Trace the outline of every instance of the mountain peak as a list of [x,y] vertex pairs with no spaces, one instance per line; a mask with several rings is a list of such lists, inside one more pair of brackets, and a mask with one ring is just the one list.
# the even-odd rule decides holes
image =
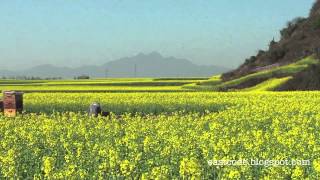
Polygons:
[[108,69],[109,76],[118,77],[183,77],[181,76],[190,77],[199,77],[210,76],[214,74],[218,74],[222,72],[226,72],[227,69],[223,67],[213,66],[201,66],[194,64],[190,61],[186,59],[181,59],[173,57],[166,57],[162,56],[159,52],[154,51],[148,54],[140,53],[135,56],[123,58],[111,61],[103,65],[104,69]]
[[155,51],[152,52],[148,54],[149,56],[158,57],[163,57],[159,52]]
[[136,57],[141,57],[156,58],[163,58],[163,57],[159,52],[155,51],[152,52],[147,54],[143,53],[142,52],[136,55]]

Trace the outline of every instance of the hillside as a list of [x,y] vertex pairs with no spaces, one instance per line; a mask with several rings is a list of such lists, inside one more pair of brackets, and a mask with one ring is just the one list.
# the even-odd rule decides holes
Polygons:
[[[223,84],[229,86],[221,86],[219,90],[242,89],[251,88],[272,79],[283,78],[288,76],[292,77],[277,85],[280,87],[274,87],[274,90],[316,90],[320,89],[320,83],[312,83],[320,81],[317,70],[320,69],[318,60],[320,56],[320,0],[317,0],[312,8],[308,18],[303,18],[299,17],[287,23],[287,27],[281,30],[281,39],[277,42],[272,40],[267,51],[260,50],[257,55],[249,58],[238,68],[222,75],[221,80]],[[309,65],[298,71],[286,73],[276,73],[279,69],[297,65],[296,63],[308,58],[313,60],[313,65]],[[259,74],[269,74],[270,75],[257,78]],[[248,78],[250,77],[257,77],[255,78]]]
[[25,70],[17,71],[0,70],[0,76],[26,76],[49,77],[55,77],[72,78],[83,74],[88,75],[91,77],[110,77],[110,78],[114,77],[118,78],[123,77],[208,77],[213,74],[218,74],[229,71],[229,69],[223,67],[215,66],[203,66],[194,64],[190,61],[186,59],[181,59],[173,57],[164,57],[160,54],[156,52],[153,52],[149,54],[145,54],[141,53],[135,56],[118,59],[104,64],[99,66],[89,65],[76,68],[63,67],[59,67],[55,66],[49,64],[36,66]]
[[[314,56],[310,56],[296,62],[290,64],[263,70],[253,73],[242,76],[228,81],[224,81],[220,76],[215,76],[208,80],[203,81],[193,84],[185,85],[185,89],[207,90],[222,91],[239,91],[237,90],[246,91],[285,90],[311,90],[316,89],[316,83],[310,83],[310,81],[314,81],[315,79],[320,77],[316,74],[320,64],[319,60],[314,58]],[[302,85],[294,85],[297,83]],[[290,86],[287,85],[289,82]]]

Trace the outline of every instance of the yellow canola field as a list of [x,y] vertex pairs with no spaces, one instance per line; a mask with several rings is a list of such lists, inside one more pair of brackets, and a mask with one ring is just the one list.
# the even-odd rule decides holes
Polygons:
[[[78,94],[74,93],[38,94],[25,94],[26,110],[30,112],[12,119],[0,116],[0,178],[24,179],[28,178],[39,179],[47,178],[58,179],[72,178],[77,179],[126,179],[228,179],[319,179],[320,169],[320,92],[296,92],[274,93],[270,92],[222,93],[196,92],[198,93],[104,93]],[[110,117],[89,118],[84,111],[92,101],[98,101],[102,103],[103,107],[115,113]],[[257,159],[261,164],[249,164],[245,165],[233,164],[221,164],[221,162],[229,162],[233,160],[246,160],[250,162]],[[276,164],[277,161],[295,163],[286,165]]]

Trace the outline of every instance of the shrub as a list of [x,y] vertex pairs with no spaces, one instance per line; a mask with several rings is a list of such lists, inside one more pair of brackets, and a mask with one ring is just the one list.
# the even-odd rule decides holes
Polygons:
[[79,79],[77,80],[84,79],[90,79],[90,76],[86,75],[80,75],[82,76],[78,76],[73,79]]
[[320,18],[318,18],[314,23],[314,27],[315,29],[319,29],[320,27]]

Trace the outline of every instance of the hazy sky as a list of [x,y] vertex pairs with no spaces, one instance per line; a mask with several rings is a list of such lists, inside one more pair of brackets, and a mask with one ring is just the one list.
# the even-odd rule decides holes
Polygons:
[[40,64],[50,64],[70,66],[79,66],[85,64],[101,64],[111,60],[126,56],[131,56],[142,52],[147,53],[156,50],[165,56],[173,56],[189,59],[198,64],[212,64],[233,67],[239,65],[247,57],[255,54],[258,49],[265,49],[272,38],[278,38],[280,29],[290,20],[298,16],[307,16],[314,0],[1,0],[0,7],[0,69],[16,67],[21,68],[28,67]]

